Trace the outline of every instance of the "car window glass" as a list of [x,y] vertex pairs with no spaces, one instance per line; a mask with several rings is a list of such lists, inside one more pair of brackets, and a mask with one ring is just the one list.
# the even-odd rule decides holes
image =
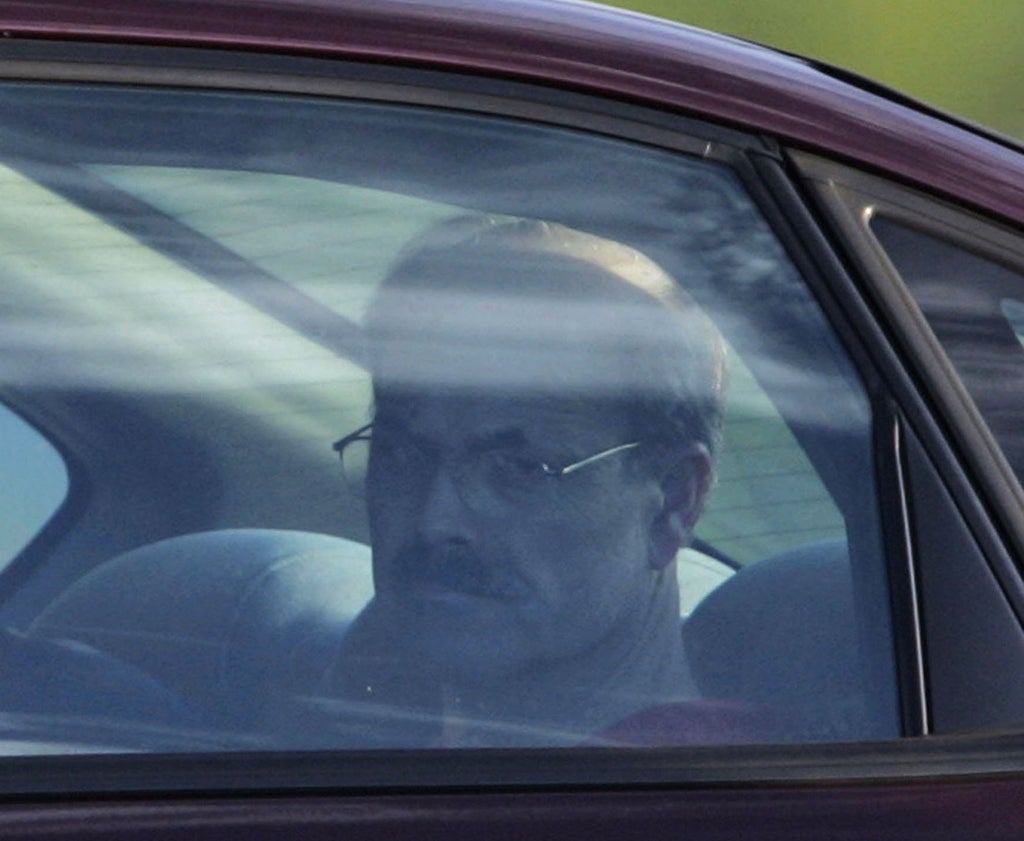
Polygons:
[[[46,551],[20,560],[0,583],[0,619],[18,656],[74,677],[58,699],[27,683],[0,702],[39,719],[38,743],[151,750],[330,749],[754,743],[890,737],[898,734],[884,585],[871,456],[872,412],[858,377],[818,306],[736,174],[722,163],[563,129],[431,109],[244,95],[9,86],[0,155],[7,210],[0,218],[3,315],[34,325],[20,342],[0,329],[2,399],[32,409],[45,435],[71,453],[74,511]],[[367,472],[347,483],[339,456]],[[52,113],[70,115],[56,134]]]
[[1021,395],[1024,391],[1024,351],[1020,339],[1024,326],[1021,291],[1024,287],[1024,275],[1003,263],[972,252],[943,237],[921,231],[881,214],[871,222],[872,230],[904,280],[978,406],[1018,477],[1024,476],[1024,440],[1021,436]]
[[0,568],[10,562],[43,527],[56,512],[67,495],[68,487],[67,472],[59,455],[43,437],[17,415],[0,405],[0,494]]
[[[369,189],[310,179],[260,173],[216,172],[146,167],[91,167],[106,181],[172,216],[349,318],[360,320],[377,283],[403,245],[430,226],[459,212],[457,207]],[[732,351],[729,361],[729,399],[717,488],[700,523],[699,535],[741,564],[806,543],[839,539],[845,534],[842,516],[784,421],[741,358]],[[339,282],[339,264],[344,266],[344,283]]]

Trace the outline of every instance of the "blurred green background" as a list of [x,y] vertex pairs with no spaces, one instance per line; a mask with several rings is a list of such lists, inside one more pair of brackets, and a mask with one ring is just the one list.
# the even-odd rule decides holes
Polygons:
[[618,6],[749,39],[844,67],[900,90],[926,102],[1024,140],[1024,0],[602,0],[609,5]]

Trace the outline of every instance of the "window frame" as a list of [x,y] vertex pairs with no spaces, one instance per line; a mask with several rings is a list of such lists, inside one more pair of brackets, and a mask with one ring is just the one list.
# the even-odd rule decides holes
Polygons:
[[[237,54],[178,49],[24,43],[12,45],[24,55],[0,65],[4,78],[56,82],[103,82],[328,96],[449,108],[551,124],[717,159],[732,165],[794,261],[865,383],[877,425],[876,470],[887,556],[896,560],[890,609],[896,619],[907,614],[900,561],[907,552],[903,511],[889,502],[903,498],[903,484],[897,472],[893,383],[902,377],[895,350],[874,320],[867,302],[811,216],[786,172],[783,159],[774,142],[667,112],[546,88],[439,72],[302,59],[260,58]],[[896,741],[879,746],[800,745],[628,751],[566,750],[556,760],[546,751],[501,751],[509,766],[501,769],[486,752],[438,752],[446,764],[441,785],[521,786],[583,784],[704,783],[876,778],[882,768],[904,769],[918,767],[904,742]],[[26,776],[0,774],[0,791],[60,791],[86,768],[107,767],[107,775],[86,784],[94,791],[122,790],[124,786],[147,788],[168,788],[160,767],[181,768],[171,788],[190,791],[198,787],[237,790],[250,784],[253,758],[200,753],[193,758],[157,756],[139,758],[61,757],[61,773],[44,772]],[[438,783],[438,756],[426,753],[404,758],[399,768],[389,756],[361,757],[355,770],[327,755],[309,764],[309,754],[260,757],[261,788],[306,789],[418,787],[417,767]],[[897,628],[901,653],[900,694],[904,706],[905,736],[925,732],[915,713],[920,685],[913,620]],[[6,767],[30,769],[34,760],[25,757]],[[211,761],[213,766],[192,779],[187,776]]]
[[[965,552],[965,564],[975,564],[975,575],[992,575],[989,610],[996,612],[1007,605],[1013,616],[1004,630],[1024,640],[1024,584],[1018,559],[1024,557],[1024,490],[960,377],[870,225],[876,215],[946,241],[953,246],[1021,270],[1024,265],[1024,235],[1002,221],[996,221],[880,176],[814,155],[793,151],[790,155],[839,250],[858,273],[883,327],[901,354],[915,399],[903,401],[897,411],[901,438],[900,469],[905,474],[911,592],[921,614],[923,687],[930,681],[941,682],[926,695],[925,719],[958,719],[966,715],[959,692],[971,696],[969,681],[955,668],[949,669],[948,650],[927,640],[930,625],[933,641],[949,630],[948,619],[921,597],[931,588],[931,599],[937,604],[953,597],[955,560],[945,546],[973,542],[974,550]],[[929,522],[930,506],[947,497],[949,502],[938,524]],[[951,527],[947,542],[933,540],[931,533]]]
[[[928,403],[909,418],[918,426],[927,426],[926,420],[939,417],[957,458],[957,470],[965,470],[981,485],[986,507],[1000,527],[999,541],[1008,540],[1015,556],[1024,557],[1024,490],[942,347],[879,241],[871,234],[870,219],[878,213],[957,246],[1024,271],[1024,235],[1004,224],[956,207],[943,200],[874,175],[809,154],[793,153],[793,159],[844,252],[859,272],[888,333],[899,346]],[[964,494],[978,491],[964,488],[958,495],[958,503],[967,509],[975,508]],[[944,469],[945,480],[955,484],[955,469]]]

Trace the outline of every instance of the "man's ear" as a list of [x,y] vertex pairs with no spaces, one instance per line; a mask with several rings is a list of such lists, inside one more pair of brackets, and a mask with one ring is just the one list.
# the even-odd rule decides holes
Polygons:
[[662,570],[671,563],[679,550],[689,544],[695,526],[702,512],[713,483],[713,464],[707,448],[703,443],[692,443],[683,453],[675,454],[661,476],[662,507],[652,523],[649,538],[649,562],[652,568]]

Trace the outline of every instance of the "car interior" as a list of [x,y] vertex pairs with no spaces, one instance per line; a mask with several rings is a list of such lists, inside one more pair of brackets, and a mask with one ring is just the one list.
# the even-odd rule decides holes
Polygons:
[[[402,710],[353,709],[329,697],[339,642],[374,592],[365,504],[345,487],[331,443],[373,416],[361,318],[372,292],[403,245],[430,224],[469,210],[551,220],[632,244],[662,264],[705,308],[729,342],[732,379],[716,488],[693,545],[680,553],[681,627],[688,662],[704,697],[784,710],[793,722],[788,741],[855,740],[898,735],[885,576],[872,475],[871,401],[808,287],[742,183],[742,167],[544,124],[407,106],[242,94],[50,87],[25,83],[0,88],[8,119],[0,132],[0,176],[13,200],[0,213],[0,400],[27,443],[1,470],[11,498],[42,495],[50,501],[0,562],[0,657],[7,667],[0,703],[11,724],[0,738],[10,752],[407,748]],[[62,468],[34,469],[28,441],[56,455]],[[296,698],[317,726],[292,727]],[[369,720],[384,719],[391,735],[375,743]]]

